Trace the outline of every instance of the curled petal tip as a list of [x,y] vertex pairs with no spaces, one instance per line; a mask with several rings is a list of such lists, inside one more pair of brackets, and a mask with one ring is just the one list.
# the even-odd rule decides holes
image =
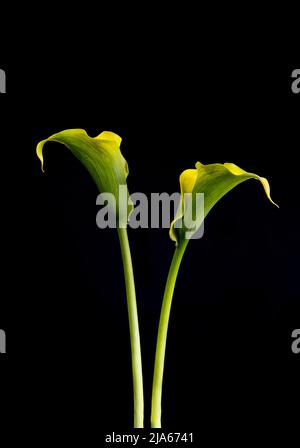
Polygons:
[[270,193],[270,187],[269,183],[267,179],[263,177],[258,177],[263,186],[263,187],[268,198],[272,204],[279,208],[279,205],[272,200]]
[[40,142],[39,142],[37,146],[36,151],[38,157],[41,163],[41,169],[43,173],[45,172],[44,169],[44,164],[43,153],[43,149],[44,143],[48,140],[44,140]]

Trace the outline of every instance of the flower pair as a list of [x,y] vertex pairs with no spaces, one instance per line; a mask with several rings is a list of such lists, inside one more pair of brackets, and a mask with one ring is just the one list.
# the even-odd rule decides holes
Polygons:
[[[142,365],[138,317],[133,270],[126,226],[130,213],[133,208],[126,182],[128,174],[128,165],[120,150],[121,138],[115,133],[106,131],[92,139],[83,129],[73,129],[60,132],[37,144],[37,154],[41,162],[43,171],[43,147],[46,142],[51,141],[63,144],[79,159],[89,172],[101,193],[105,192],[113,194],[116,200],[116,218],[124,271],[130,332],[134,402],[134,427],[141,428],[144,424],[144,407]],[[161,407],[163,375],[168,325],[173,294],[180,264],[188,242],[185,225],[178,225],[181,221],[194,223],[193,214],[198,193],[204,194],[204,212],[189,233],[197,232],[203,221],[215,204],[227,193],[241,183],[249,179],[255,179],[260,181],[269,200],[275,205],[270,196],[270,188],[267,179],[245,171],[232,163],[204,165],[197,161],[195,169],[186,169],[180,176],[181,199],[176,213],[170,227],[170,237],[176,244],[175,250],[166,284],[162,306],[158,332],[153,381],[151,424],[153,428],[161,428]],[[125,186],[127,194],[127,201],[121,202],[119,195],[119,185]]]

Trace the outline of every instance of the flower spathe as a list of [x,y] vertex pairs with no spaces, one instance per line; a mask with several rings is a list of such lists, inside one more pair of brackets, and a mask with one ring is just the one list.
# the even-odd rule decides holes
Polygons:
[[[73,154],[83,164],[90,174],[98,188],[100,192],[105,192],[112,193],[116,199],[117,207],[117,218],[120,220],[127,219],[132,207],[131,203],[128,207],[119,207],[119,185],[126,185],[127,188],[126,180],[129,172],[127,163],[120,150],[121,137],[113,132],[105,131],[93,138],[88,135],[84,129],[69,129],[57,133],[38,143],[36,151],[41,163],[42,170],[44,171],[44,166],[43,149],[46,142],[57,142],[66,146]],[[119,215],[119,209],[122,210],[122,216]],[[127,199],[130,197],[127,189]]]
[[[185,238],[185,229],[183,226],[176,228],[176,222],[183,219],[186,210],[191,210],[193,207],[187,207],[186,197],[184,201],[184,193],[190,193],[188,201],[195,201],[195,193],[204,193],[204,219],[218,201],[227,193],[235,187],[246,180],[253,179],[259,180],[263,187],[267,197],[274,205],[279,206],[271,199],[270,192],[270,187],[267,179],[259,176],[253,173],[247,172],[236,165],[232,163],[226,163],[222,164],[218,163],[205,165],[197,161],[195,169],[188,169],[182,172],[179,179],[181,192],[181,200],[174,219],[171,224],[170,229],[170,237],[178,246]],[[197,226],[193,231],[196,232],[202,223],[198,221]]]

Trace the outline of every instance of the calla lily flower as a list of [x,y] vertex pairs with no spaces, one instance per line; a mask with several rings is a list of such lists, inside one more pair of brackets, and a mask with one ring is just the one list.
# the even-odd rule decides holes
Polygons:
[[[133,207],[129,197],[128,188],[127,191],[127,203],[119,205],[119,185],[126,185],[126,179],[129,172],[127,163],[120,150],[121,137],[112,132],[104,131],[94,138],[90,137],[85,130],[79,129],[70,129],[57,133],[42,141],[37,146],[37,154],[41,162],[42,171],[44,171],[43,149],[46,142],[54,141],[65,145],[85,167],[91,175],[100,192],[104,193],[112,193],[116,200],[116,213],[118,220],[127,222],[128,217]],[[129,203],[128,209],[125,205]]]
[[[170,227],[170,237],[176,244],[175,251],[169,271],[164,294],[158,331],[155,360],[152,395],[151,428],[161,428],[161,406],[164,364],[166,348],[168,326],[174,290],[178,273],[183,256],[189,240],[186,236],[187,229],[190,237],[199,229],[204,219],[216,203],[228,192],[241,183],[249,179],[257,179],[262,185],[267,197],[272,203],[278,207],[272,200],[270,194],[270,187],[267,179],[245,171],[232,163],[202,165],[200,162],[196,162],[196,169],[189,169],[184,171],[180,176],[181,200],[174,219]],[[204,193],[204,199],[203,212],[198,220],[193,220],[193,214],[197,208],[197,193]],[[194,227],[190,228],[184,223],[193,224]]]
[[[43,154],[43,149],[46,142],[57,142],[66,146],[74,155],[83,164],[90,174],[101,193],[111,193],[115,199],[116,210],[112,210],[116,213],[117,228],[122,256],[126,289],[129,326],[130,331],[134,404],[134,428],[143,428],[144,410],[143,383],[140,339],[135,289],[133,270],[130,249],[127,232],[127,228],[128,217],[133,207],[129,197],[126,181],[129,172],[127,163],[120,151],[121,137],[112,132],[105,131],[93,139],[83,129],[70,129],[57,133],[42,141],[37,146],[37,155],[41,162],[42,170],[44,165]],[[119,196],[119,186],[125,186],[125,199]]]
[[[170,229],[170,237],[178,246],[185,238],[185,233],[186,229],[183,224],[176,228],[186,213],[191,213],[194,205],[196,193],[204,193],[204,209],[203,220],[216,203],[227,193],[242,182],[251,179],[255,179],[261,182],[267,197],[274,205],[279,206],[271,199],[270,192],[270,187],[266,178],[245,171],[233,163],[228,163],[220,164],[218,163],[205,165],[197,161],[195,169],[188,169],[182,172],[179,179],[181,191],[181,200],[174,219],[171,224]],[[201,220],[197,222],[197,226],[193,230],[193,234],[197,231],[203,222]]]

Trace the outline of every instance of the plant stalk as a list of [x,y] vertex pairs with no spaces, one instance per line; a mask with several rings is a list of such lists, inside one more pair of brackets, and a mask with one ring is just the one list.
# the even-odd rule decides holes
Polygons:
[[131,352],[132,364],[133,384],[134,406],[134,428],[143,428],[144,424],[144,405],[143,384],[142,365],[140,339],[138,317],[135,288],[134,278],[131,255],[127,232],[127,228],[118,228],[118,232],[122,256],[126,289],[129,325],[130,330]]
[[174,253],[167,280],[163,300],[158,331],[153,380],[152,397],[151,420],[151,428],[161,428],[161,409],[162,393],[163,377],[166,346],[168,326],[170,314],[173,295],[177,277],[182,258],[189,240],[185,240],[177,246]]

